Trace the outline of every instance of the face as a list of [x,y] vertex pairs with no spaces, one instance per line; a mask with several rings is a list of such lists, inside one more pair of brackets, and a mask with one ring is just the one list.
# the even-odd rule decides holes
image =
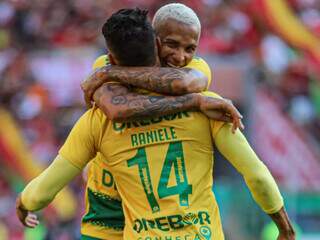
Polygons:
[[172,19],[168,19],[159,27],[157,36],[158,42],[159,55],[161,62],[162,66],[171,67],[183,67],[189,63],[192,59],[196,51],[198,45],[199,39],[200,34],[196,26],[184,24]]

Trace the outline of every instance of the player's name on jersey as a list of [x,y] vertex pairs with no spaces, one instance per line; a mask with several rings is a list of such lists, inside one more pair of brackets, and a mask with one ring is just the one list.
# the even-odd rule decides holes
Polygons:
[[190,113],[183,111],[185,112],[181,112],[164,116],[157,117],[153,118],[136,121],[126,122],[119,123],[115,122],[113,122],[113,130],[119,132],[121,132],[127,129],[135,128],[140,127],[148,126],[150,125],[159,123],[163,121],[170,121],[178,119],[188,118],[191,117]]
[[131,141],[132,147],[135,147],[143,145],[156,143],[163,142],[164,142],[177,139],[176,133],[174,127],[167,127],[169,128],[164,128],[154,129],[133,134],[131,134]]

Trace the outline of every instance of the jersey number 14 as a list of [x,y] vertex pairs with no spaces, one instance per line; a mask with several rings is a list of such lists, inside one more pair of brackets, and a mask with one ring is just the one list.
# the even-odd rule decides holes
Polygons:
[[[180,141],[176,142],[170,143],[162,169],[160,179],[157,190],[159,195],[160,199],[173,195],[179,195],[179,202],[181,206],[189,206],[188,194],[192,194],[192,185],[188,183],[183,152],[182,143],[183,142]],[[140,179],[142,184],[148,201],[153,213],[160,211],[160,207],[157,201],[153,190],[153,186],[151,180],[149,167],[147,159],[145,147],[141,147],[143,148],[139,148],[137,154],[131,159],[127,160],[128,167],[138,165]],[[171,169],[173,166],[177,185],[169,187],[168,185]]]

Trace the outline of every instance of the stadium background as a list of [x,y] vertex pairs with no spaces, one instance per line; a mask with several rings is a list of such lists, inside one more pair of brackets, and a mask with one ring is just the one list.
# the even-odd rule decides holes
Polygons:
[[[198,54],[206,59],[214,73],[211,89],[233,100],[244,114],[246,122],[246,134],[263,160],[268,166],[277,180],[286,199],[286,205],[289,215],[300,228],[298,239],[307,240],[320,239],[320,45],[320,0],[189,0],[181,2],[193,8],[198,14],[202,23],[202,34]],[[147,0],[11,0],[0,1],[0,193],[0,240],[41,239],[70,240],[77,239],[83,205],[83,179],[78,177],[51,207],[40,214],[43,225],[34,230],[24,232],[15,215],[14,204],[15,197],[25,184],[53,159],[71,127],[85,109],[79,84],[90,72],[90,67],[96,57],[106,52],[100,29],[107,16],[119,8],[137,6],[149,9],[150,18],[159,7],[173,1]],[[215,190],[220,207],[227,240],[237,240],[272,239],[272,227],[268,226],[269,220],[254,203],[240,176],[218,155],[215,168]]]

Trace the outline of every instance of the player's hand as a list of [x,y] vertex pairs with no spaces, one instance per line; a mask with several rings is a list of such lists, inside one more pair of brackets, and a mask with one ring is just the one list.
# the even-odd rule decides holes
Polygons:
[[92,107],[93,96],[96,90],[103,85],[103,83],[107,82],[107,70],[109,70],[105,67],[102,67],[93,72],[88,78],[81,83],[81,89],[83,90],[84,94],[84,99],[87,107],[90,108]]
[[288,232],[280,232],[278,237],[277,240],[293,240],[297,239],[295,237],[295,233],[292,231]]
[[33,213],[23,208],[21,201],[21,197],[19,195],[16,202],[16,213],[18,218],[23,225],[27,227],[32,228],[36,227],[39,223],[39,221],[36,215]]
[[293,228],[287,213],[284,207],[282,207],[279,211],[269,215],[273,221],[276,225],[279,231],[279,234],[277,240],[294,240],[296,239],[295,234],[294,228]]
[[199,107],[200,111],[206,115],[208,117],[215,120],[233,123],[232,132],[235,133],[235,132],[238,128],[242,130],[244,129],[244,124],[243,126],[242,119],[243,117],[237,109],[230,100],[226,99],[222,99],[204,96],[202,94],[200,97],[199,103]]

